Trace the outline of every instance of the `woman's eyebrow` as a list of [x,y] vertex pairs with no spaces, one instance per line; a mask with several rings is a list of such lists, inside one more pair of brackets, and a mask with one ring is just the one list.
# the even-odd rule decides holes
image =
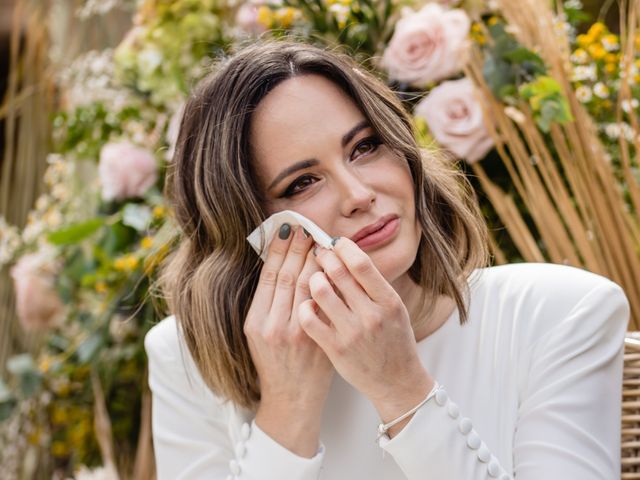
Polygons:
[[[295,163],[287,167],[277,175],[267,189],[270,190],[277,185],[280,181],[299,170],[305,169],[316,165],[320,162],[316,159],[307,159]],[[344,148],[354,138],[357,133],[366,128],[370,127],[370,123],[365,119],[357,124],[346,133],[343,136],[341,140],[341,146]]]

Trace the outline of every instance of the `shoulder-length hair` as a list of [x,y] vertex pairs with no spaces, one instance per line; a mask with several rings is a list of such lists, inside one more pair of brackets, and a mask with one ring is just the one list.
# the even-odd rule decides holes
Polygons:
[[417,254],[409,273],[412,280],[424,288],[423,309],[435,296],[445,295],[455,299],[462,324],[467,318],[465,295],[469,274],[487,263],[486,230],[473,191],[463,174],[439,155],[421,150],[415,140],[411,118],[395,94],[382,82],[359,66],[347,55],[292,41],[264,41],[248,47],[220,62],[216,69],[199,83],[187,101],[181,122],[174,158],[168,169],[165,192],[181,231],[179,244],[163,265],[159,281],[170,310],[176,317],[186,344],[205,382],[218,395],[241,407],[255,408],[260,398],[259,382],[242,327],[256,288],[262,262],[244,238],[266,219],[267,214],[252,163],[250,132],[252,113],[263,98],[280,83],[295,76],[310,74],[321,75],[341,88],[356,104],[384,143],[408,163],[413,178],[416,214],[423,232]]

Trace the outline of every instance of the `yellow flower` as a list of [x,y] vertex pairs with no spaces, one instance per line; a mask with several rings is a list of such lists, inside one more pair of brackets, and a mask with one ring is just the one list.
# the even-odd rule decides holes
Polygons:
[[166,212],[166,211],[165,207],[158,205],[153,208],[152,214],[155,219],[159,219],[163,218]]
[[97,281],[94,287],[96,292],[100,294],[106,293],[108,290],[108,288],[105,282],[103,281]]
[[588,32],[588,36],[589,35],[594,39],[596,39],[600,37],[606,30],[606,26],[601,22],[595,22],[590,28]]
[[51,447],[51,453],[52,453],[54,457],[64,457],[68,455],[69,451],[68,447],[67,446],[64,442],[60,441],[53,441]]
[[606,63],[617,63],[618,61],[618,55],[613,53],[607,53],[604,58]]
[[608,51],[613,51],[618,49],[619,45],[619,41],[617,36],[613,34],[608,34],[604,36],[603,35],[602,41],[604,48]]
[[483,29],[479,23],[474,23],[471,28],[470,31],[471,38],[477,43],[480,45],[484,45],[486,43],[486,39],[484,35]]
[[257,21],[261,24],[267,28],[271,28],[273,21],[273,15],[271,9],[267,6],[263,5],[259,7],[257,15]]
[[38,427],[26,437],[29,444],[34,445],[39,445],[42,433],[42,428]]
[[591,36],[584,34],[579,34],[576,39],[577,43],[580,47],[584,48],[588,47],[592,42],[593,44],[593,39]]
[[637,33],[635,37],[635,38],[634,42],[636,51],[640,51],[640,33]]
[[69,415],[67,409],[61,406],[55,405],[52,410],[51,419],[52,424],[57,425],[63,425],[69,421]]
[[579,48],[575,50],[571,56],[571,60],[575,63],[582,64],[586,63],[589,60],[587,52],[582,48]]
[[614,73],[616,70],[616,64],[608,63],[605,66],[605,71],[608,73]]
[[498,23],[498,17],[494,16],[493,16],[488,19],[487,24],[490,26],[492,26]]
[[38,369],[43,373],[47,373],[51,365],[51,359],[48,355],[44,355],[41,359],[38,365]]
[[594,43],[594,44],[589,45],[587,49],[592,58],[596,60],[600,60],[600,59],[604,58],[607,52],[606,51],[601,44]]
[[144,249],[150,249],[153,245],[154,241],[153,237],[149,236],[145,236],[141,241],[141,247]]
[[276,15],[278,20],[280,24],[283,28],[288,28],[292,24],[295,17],[295,9],[291,7],[282,8],[277,10]]
[[145,258],[143,262],[143,269],[145,274],[150,274],[157,265],[162,261],[169,251],[169,244],[163,244],[159,249]]
[[128,254],[118,258],[114,262],[114,268],[119,271],[130,272],[136,268],[138,264],[138,260],[133,254]]

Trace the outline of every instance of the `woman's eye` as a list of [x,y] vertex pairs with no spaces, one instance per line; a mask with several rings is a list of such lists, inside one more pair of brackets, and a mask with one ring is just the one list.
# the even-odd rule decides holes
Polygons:
[[378,137],[370,137],[365,139],[356,145],[352,153],[358,155],[365,155],[374,152],[382,142]]
[[285,197],[289,197],[297,194],[303,191],[305,187],[311,184],[314,179],[314,177],[307,175],[303,175],[295,180],[285,191],[282,196]]

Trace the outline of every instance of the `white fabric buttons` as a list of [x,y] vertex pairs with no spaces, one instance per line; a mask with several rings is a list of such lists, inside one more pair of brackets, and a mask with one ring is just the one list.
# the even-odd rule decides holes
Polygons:
[[241,437],[244,441],[248,440],[251,432],[251,428],[249,424],[245,422],[242,426],[240,432]]
[[241,441],[236,444],[236,446],[235,450],[237,458],[243,458],[246,452],[246,447],[244,443],[244,442]]
[[447,403],[448,396],[445,390],[443,389],[438,389],[435,393],[435,399],[437,404],[441,406],[443,406]]
[[490,476],[494,478],[498,477],[498,476],[500,472],[500,468],[499,464],[493,455],[487,467],[487,470]]
[[452,419],[456,419],[459,415],[459,408],[454,402],[450,401],[448,402],[447,409],[448,414]]
[[473,427],[470,419],[466,417],[464,417],[460,419],[459,424],[459,428],[460,432],[466,435],[467,434],[471,431]]
[[486,463],[491,459],[491,454],[488,448],[484,442],[481,442],[481,444],[478,450],[477,454],[478,458],[481,462]]
[[238,463],[235,459],[232,459],[229,463],[229,467],[232,473],[237,476],[238,475],[240,474],[240,467]]
[[467,438],[467,444],[471,449],[475,450],[479,448],[481,444],[481,440],[479,436],[475,430],[471,430],[468,435]]

